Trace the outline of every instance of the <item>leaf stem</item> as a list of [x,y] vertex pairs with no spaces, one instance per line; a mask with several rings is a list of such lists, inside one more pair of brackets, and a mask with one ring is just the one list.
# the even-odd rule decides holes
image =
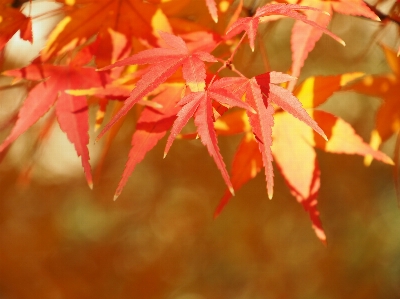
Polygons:
[[237,51],[239,47],[243,41],[245,37],[247,34],[247,32],[245,32],[242,36],[235,48],[232,53],[228,60],[228,61],[232,62],[235,54],[236,54]]
[[241,77],[248,78],[244,75],[239,71],[235,68],[233,64],[231,64],[231,70],[236,73]]

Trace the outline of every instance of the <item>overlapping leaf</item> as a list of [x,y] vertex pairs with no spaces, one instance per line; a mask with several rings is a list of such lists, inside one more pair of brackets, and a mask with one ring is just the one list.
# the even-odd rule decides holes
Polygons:
[[184,41],[179,37],[163,32],[159,32],[167,47],[146,50],[118,62],[101,70],[106,70],[120,66],[125,66],[131,64],[151,64],[137,83],[130,96],[124,103],[124,106],[106,126],[99,135],[98,139],[116,122],[123,116],[137,103],[145,96],[151,92],[158,86],[164,82],[182,66],[182,74],[191,92],[178,103],[185,106],[177,113],[177,118],[172,128],[170,138],[168,139],[165,153],[167,153],[173,141],[176,136],[191,117],[195,116],[195,123],[198,128],[198,133],[202,141],[215,161],[226,183],[233,193],[230,181],[217,145],[216,135],[213,128],[213,110],[211,98],[229,106],[236,106],[252,110],[249,106],[222,86],[220,81],[216,81],[205,90],[205,84],[206,74],[204,61],[216,62],[215,58],[207,52],[197,51],[190,53]]
[[3,142],[0,146],[0,151],[4,150],[49,110],[52,105],[56,102],[56,111],[57,119],[61,129],[66,133],[69,140],[73,143],[77,153],[81,157],[82,165],[84,169],[89,186],[92,186],[92,179],[89,161],[89,153],[87,147],[89,141],[88,130],[88,108],[86,98],[81,96],[76,97],[63,92],[72,89],[88,88],[94,86],[100,86],[103,82],[101,74],[97,73],[93,68],[86,68],[79,65],[75,65],[73,60],[69,66],[58,66],[47,64],[42,64],[38,59],[35,62],[24,68],[5,72],[5,74],[14,77],[37,81],[41,81],[30,92],[19,112],[17,121],[10,134]]
[[[261,170],[263,166],[263,161],[258,144],[252,131],[245,111],[238,111],[222,116],[215,124],[215,129],[219,135],[227,135],[245,132],[245,135],[242,139],[236,151],[233,161],[231,173],[231,177],[233,188],[236,190],[240,189],[243,185],[256,176]],[[228,203],[232,197],[231,193],[227,188],[214,213],[214,217],[217,217]]]
[[129,177],[132,173],[139,162],[143,160],[147,152],[151,150],[166,133],[171,127],[176,118],[179,109],[176,105],[180,99],[182,91],[182,84],[170,85],[152,100],[158,103],[163,107],[155,109],[151,107],[146,107],[138,120],[135,131],[132,137],[131,145],[132,145],[129,155],[122,177],[115,193],[114,200],[119,196]]
[[[366,144],[362,140],[354,131],[349,124],[338,118],[325,112],[317,111],[309,111],[320,127],[328,136],[329,141],[324,140],[319,134],[304,122],[299,121],[287,112],[278,112],[274,117],[272,152],[276,162],[284,177],[292,193],[310,215],[316,235],[325,243],[326,237],[322,227],[317,208],[317,198],[320,182],[320,173],[317,162],[314,147],[318,147],[328,152],[364,155],[373,155],[374,158],[386,163],[392,164],[391,159],[382,153],[374,150]],[[250,125],[243,113],[239,115],[229,114],[222,116],[216,123],[217,134],[235,134],[239,132],[246,132],[234,157],[232,172],[232,179],[233,187],[237,189],[254,177],[262,168],[262,157],[260,152],[255,150],[255,145],[260,142],[250,134]],[[333,92],[340,90],[341,86],[361,74],[347,74],[342,76],[320,77],[310,78],[295,90],[295,94],[307,106],[320,105],[324,100],[315,92],[321,90],[327,99]],[[226,191],[217,208],[215,213],[217,217],[232,196]]]
[[112,40],[108,29],[112,29],[125,35],[131,42],[133,38],[142,38],[146,40],[151,44],[156,45],[156,38],[153,30],[152,19],[155,15],[157,11],[159,1],[125,0],[118,1],[110,0],[77,0],[73,1],[63,0],[56,1],[66,4],[64,8],[66,16],[57,26],[53,31],[48,39],[47,46],[43,53],[43,57],[47,58],[59,54],[75,47],[87,41],[95,35],[98,42],[97,49],[97,63],[102,66],[106,63],[111,61],[112,45]]
[[201,91],[193,92],[183,98],[178,104],[184,107],[179,112],[171,130],[171,133],[167,141],[165,152],[166,155],[174,140],[191,117],[194,116],[194,120],[195,124],[198,129],[197,131],[203,144],[207,147],[209,154],[213,157],[216,164],[222,175],[224,180],[232,194],[234,194],[234,190],[217,144],[218,143],[213,123],[213,112],[212,99],[229,106],[236,106],[248,110],[251,115],[255,112],[249,105],[241,101],[239,97],[229,91],[225,88],[225,83],[223,80],[219,80],[208,86],[207,91]]
[[[308,20],[312,21],[321,27],[326,28],[332,17],[333,11],[348,15],[361,16],[375,20],[380,20],[378,16],[361,0],[333,0],[327,1],[323,0],[303,0],[294,2],[297,4],[312,7],[327,13],[322,14],[312,10],[306,10],[304,12]],[[292,58],[292,63],[291,72],[293,76],[298,77],[308,55],[314,48],[316,43],[322,37],[322,32],[318,27],[308,26],[303,22],[299,20],[296,20],[292,30],[291,40]],[[292,3],[295,1],[286,1]]]
[[[189,33],[204,32],[208,32],[211,30],[215,33],[224,33],[229,23],[237,20],[243,6],[243,0],[192,0],[166,1],[164,0],[160,6],[161,9],[167,17],[172,29],[172,32],[181,36]],[[167,31],[162,28],[157,28],[160,30]]]
[[[383,45],[383,49],[388,63],[393,73],[378,75],[368,75],[342,89],[345,90],[353,90],[365,94],[381,98],[384,102],[377,113],[376,120],[376,125],[375,129],[372,133],[370,143],[376,150],[380,144],[399,131],[400,117],[400,103],[399,99],[400,81],[400,58],[397,56],[395,51]],[[371,161],[369,158],[368,163]]]
[[[323,111],[313,111],[314,118],[328,136],[329,141],[324,140],[318,136],[315,136],[310,128],[306,126],[286,113],[279,113],[275,119],[273,153],[277,163],[292,193],[296,198],[304,207],[308,211],[313,222],[313,227],[317,235],[321,240],[325,241],[326,237],[323,231],[318,215],[317,207],[317,195],[320,177],[313,145],[327,152],[343,154],[357,154],[362,156],[371,155],[376,159],[386,163],[392,164],[391,159],[384,154],[373,149],[359,137],[351,126],[341,119]],[[288,150],[288,144],[293,144],[296,150]],[[290,127],[291,133],[281,134],[287,132]]]
[[259,8],[258,8],[254,16],[251,17],[241,18],[231,25],[227,32],[227,38],[230,38],[239,33],[245,31],[249,39],[251,49],[254,51],[255,38],[257,33],[258,26],[260,22],[260,18],[271,15],[280,15],[290,17],[294,19],[298,20],[315,28],[329,35],[333,38],[343,44],[343,41],[324,27],[312,20],[307,19],[305,15],[297,11],[300,10],[313,11],[321,13],[322,11],[320,9],[311,7],[294,4],[268,4],[264,6]]
[[197,51],[190,53],[183,39],[177,36],[163,32],[159,32],[167,47],[163,48],[158,48],[146,50],[122,60],[100,70],[107,70],[115,67],[119,67],[134,64],[151,64],[146,71],[124,103],[124,107],[119,112],[105,127],[99,135],[98,138],[104,135],[106,131],[110,129],[112,125],[124,115],[139,101],[158,86],[167,80],[171,76],[181,67],[184,79],[192,91],[204,90],[206,73],[205,72],[205,65],[203,61],[216,62],[215,58],[207,52]]
[[[317,208],[317,198],[320,185],[320,173],[314,147],[318,147],[328,152],[367,155],[387,163],[393,163],[388,157],[365,144],[349,125],[339,118],[323,112],[307,110],[320,104],[344,85],[344,76],[325,78],[310,78],[291,92],[277,85],[289,81],[293,82],[297,78],[281,73],[271,72],[248,79],[235,69],[232,62],[238,47],[230,48],[229,39],[245,30],[239,44],[247,36],[253,51],[259,24],[269,16],[282,16],[296,19],[292,35],[293,66],[292,75],[298,76],[307,56],[324,32],[340,42],[344,42],[326,29],[333,11],[375,19],[376,17],[361,0],[312,0],[288,1],[292,4],[267,4],[257,9],[252,17],[238,18],[244,1],[239,1],[233,18],[221,13],[219,24],[211,24],[209,15],[204,13],[207,7],[214,21],[218,21],[217,1],[221,12],[227,12],[232,0],[222,2],[213,0],[197,1],[194,10],[201,7],[204,17],[198,24],[181,15],[181,8],[190,6],[189,1],[135,0],[56,0],[62,3],[65,17],[53,31],[42,54],[42,60],[64,62],[67,58],[58,54],[77,51],[76,46],[95,41],[90,45],[91,53],[81,52],[79,57],[66,66],[43,64],[38,60],[26,68],[7,72],[10,76],[39,81],[29,94],[19,113],[19,117],[10,134],[0,146],[3,153],[9,145],[41,117],[55,103],[55,112],[61,128],[67,135],[81,158],[89,186],[92,181],[87,147],[88,141],[88,105],[84,95],[98,96],[99,111],[95,126],[100,127],[109,99],[118,99],[113,117],[100,133],[98,139],[112,128],[105,149],[111,143],[123,119],[136,103],[146,105],[138,118],[127,163],[116,191],[115,198],[121,193],[135,167],[171,128],[165,149],[166,153],[189,119],[193,117],[199,137],[214,160],[228,187],[215,213],[219,214],[234,192],[264,168],[268,195],[271,199],[273,192],[273,158],[282,173],[293,195],[309,214],[316,234],[322,241],[326,239]],[[386,119],[392,120],[389,127],[378,124],[379,138],[384,139],[388,130],[398,123],[397,107],[392,100],[394,89],[398,89],[398,62],[391,53],[389,61],[396,69],[381,82],[375,77],[366,77],[360,82],[379,90],[381,96],[390,89],[389,112],[383,113]],[[31,41],[30,19],[10,7],[11,1],[0,0],[0,4],[7,10],[7,18],[0,12],[0,50],[16,30],[21,30],[21,37]],[[235,155],[230,179],[218,146],[217,135],[238,133],[244,131],[244,136]],[[82,66],[95,56],[96,66],[101,67],[127,56],[132,49],[138,53],[101,69],[105,70],[133,65],[149,65],[144,67],[113,70],[110,74],[113,80],[101,81],[101,74]],[[223,66],[206,80],[206,62],[221,62]],[[227,60],[217,59],[209,53],[224,40],[220,57],[228,53]],[[241,76],[216,79],[223,68],[229,68]],[[207,28],[206,22],[216,31],[228,30],[224,38],[213,32],[192,31]],[[174,17],[168,21],[161,8],[171,12]],[[181,37],[165,32],[157,32],[161,27],[168,32],[179,32]],[[243,108],[224,115],[231,106]],[[132,76],[128,84],[121,76]],[[175,73],[178,84],[171,84]],[[359,91],[368,93],[369,89],[365,86]],[[152,102],[145,100],[148,96],[154,97]],[[357,89],[359,82],[351,86]],[[151,48],[159,44],[162,48]],[[188,88],[182,91],[184,83]],[[126,88],[133,85],[133,90]]]
[[26,16],[18,9],[11,7],[13,1],[9,0],[0,0],[0,50],[2,50],[5,45],[16,32],[20,29],[20,35],[21,39],[26,40],[32,43],[33,42],[32,29],[32,22],[31,18]]

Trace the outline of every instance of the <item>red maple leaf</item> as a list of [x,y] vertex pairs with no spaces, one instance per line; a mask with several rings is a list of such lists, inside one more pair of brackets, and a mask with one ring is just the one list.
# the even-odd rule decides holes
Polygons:
[[222,104],[239,107],[248,110],[251,115],[256,112],[246,103],[241,101],[240,97],[231,92],[226,89],[224,80],[218,80],[208,86],[207,91],[201,91],[193,92],[184,97],[178,104],[184,107],[179,112],[171,130],[171,133],[167,141],[164,157],[169,150],[175,138],[193,115],[195,124],[198,129],[197,131],[203,144],[207,147],[209,153],[213,158],[222,175],[224,180],[232,194],[234,194],[234,190],[217,144],[218,143],[213,123],[213,112],[212,99],[213,99]]
[[[272,152],[276,162],[292,194],[310,215],[316,235],[325,243],[326,237],[319,216],[317,208],[317,197],[320,184],[320,173],[317,162],[314,147],[318,147],[328,152],[337,153],[356,154],[364,156],[371,155],[376,159],[389,164],[393,163],[389,157],[367,145],[354,131],[351,126],[339,118],[322,111],[312,111],[313,117],[328,136],[330,141],[326,141],[305,122],[301,122],[288,113],[282,111],[275,114],[274,119]],[[245,135],[239,145],[234,157],[231,176],[233,185],[236,190],[256,176],[263,166],[261,153],[255,148],[259,140],[250,134],[250,124],[243,112],[239,112],[223,115],[216,123],[215,127],[218,135],[229,135],[245,131]],[[322,103],[334,92],[340,90],[341,86],[360,74],[347,74],[342,76],[320,77],[310,78],[295,90],[295,94],[301,98],[303,103],[307,103],[309,107],[316,106]],[[215,212],[215,217],[219,215],[224,207],[230,200],[231,194],[226,190]],[[325,95],[322,100],[321,95]]]
[[201,51],[196,51],[190,53],[186,44],[181,37],[160,31],[160,35],[166,44],[165,48],[157,48],[146,50],[101,69],[106,70],[113,68],[135,64],[151,64],[142,77],[136,84],[130,95],[125,101],[123,107],[104,128],[96,139],[101,138],[105,133],[116,122],[123,116],[137,103],[144,97],[164,82],[171,76],[181,67],[184,79],[192,91],[204,90],[206,73],[204,61],[213,62],[217,61],[211,54]]
[[42,64],[39,59],[35,60],[32,64],[24,68],[15,70],[11,70],[4,72],[5,75],[37,81],[41,81],[30,92],[19,112],[17,121],[10,134],[3,142],[0,146],[0,152],[4,150],[12,143],[23,133],[44,115],[56,101],[56,113],[58,122],[62,131],[66,133],[69,140],[73,143],[77,153],[81,158],[87,181],[90,187],[92,187],[92,179],[89,161],[89,153],[87,147],[89,141],[88,130],[89,126],[88,121],[88,108],[86,97],[80,96],[75,96],[65,93],[66,90],[86,88],[94,86],[100,86],[103,82],[101,74],[96,72],[93,68],[88,68],[76,63],[80,59],[78,58],[66,66],[57,66],[49,64]]
[[205,0],[206,2],[207,7],[212,18],[216,24],[218,21],[218,16],[217,7],[215,1],[216,0]]
[[267,192],[270,199],[273,195],[273,179],[272,154],[271,150],[272,142],[272,128],[274,124],[273,118],[274,110],[272,103],[276,104],[296,117],[312,128],[319,134],[325,138],[327,138],[318,125],[307,113],[302,106],[298,99],[285,89],[274,84],[286,82],[295,79],[294,77],[277,72],[270,72],[251,79],[243,78],[223,78],[221,81],[240,96],[246,93],[246,101],[256,110],[257,114],[252,114],[248,113],[249,121],[253,132],[259,145],[259,150],[261,154],[267,182]]
[[[326,28],[332,17],[333,11],[348,15],[361,16],[375,20],[380,20],[378,16],[365,4],[363,0],[311,0],[296,1],[296,3],[301,5],[313,7],[325,12],[323,15],[312,10],[308,10],[304,12],[309,21],[313,21],[321,27]],[[315,27],[308,26],[304,23],[298,20],[296,20],[292,30],[291,40],[292,58],[292,63],[291,72],[293,76],[298,77],[308,55],[314,48],[316,43],[322,37],[322,31]],[[289,89],[293,88],[295,82],[289,85]],[[293,1],[285,1],[288,2],[293,3]]]
[[151,150],[166,133],[171,127],[180,108],[175,105],[180,100],[183,87],[180,83],[177,85],[170,85],[152,100],[163,106],[157,110],[151,107],[146,107],[140,116],[137,122],[135,131],[132,137],[131,145],[132,145],[126,165],[114,196],[114,201],[119,196],[127,181],[138,163],[143,160],[147,152]]
[[280,15],[290,17],[297,20],[316,28],[322,32],[326,33],[339,42],[344,43],[341,39],[322,26],[312,20],[307,19],[307,17],[303,14],[298,12],[298,10],[306,10],[315,11],[320,13],[324,11],[316,8],[294,4],[268,4],[257,9],[255,14],[251,17],[241,18],[232,24],[230,28],[226,32],[227,38],[231,38],[244,30],[249,39],[251,49],[254,51],[254,45],[258,27],[262,17],[265,17],[271,15]]

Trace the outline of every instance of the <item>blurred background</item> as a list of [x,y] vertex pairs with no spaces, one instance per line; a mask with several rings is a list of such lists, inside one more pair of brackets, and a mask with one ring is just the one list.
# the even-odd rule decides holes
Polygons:
[[[137,167],[120,197],[114,202],[112,198],[122,172],[129,149],[134,124],[127,119],[109,152],[93,190],[89,189],[75,151],[57,125],[53,126],[43,144],[34,144],[41,124],[35,126],[18,139],[3,158],[0,168],[0,299],[126,298],[211,299],[305,298],[333,299],[340,298],[400,298],[400,215],[393,182],[393,167],[374,160],[369,168],[364,166],[362,157],[317,152],[323,179],[319,196],[319,211],[328,242],[326,247],[315,237],[308,215],[292,196],[277,169],[274,199],[268,201],[263,173],[239,190],[217,220],[213,220],[213,213],[225,189],[220,173],[199,140],[177,140],[166,159],[162,160],[165,138]],[[398,45],[398,23],[383,23],[335,14],[329,28],[347,42],[346,48],[324,36],[306,61],[300,80],[313,75],[325,75],[359,71],[374,74],[391,72],[378,41],[394,48]],[[346,119],[368,143],[376,112],[382,103],[380,99],[347,92],[334,94],[321,108]],[[289,38],[293,20],[281,20],[264,26],[263,37],[271,70],[288,72],[291,62]],[[34,26],[36,41],[33,46],[15,37],[3,53],[3,70],[22,66],[41,47],[49,31],[59,18],[38,19]],[[24,87],[0,90],[0,124],[4,124],[14,115],[26,94]],[[238,54],[236,67],[252,74],[259,73],[261,57],[245,46]],[[219,137],[220,146],[228,169],[240,137]],[[95,173],[100,153],[99,145],[90,143],[91,163]],[[380,148],[393,158],[395,140],[395,135]],[[32,13],[38,13],[52,4],[38,1]],[[0,84],[5,85],[13,79],[1,76]],[[7,128],[0,133],[1,141],[7,136]],[[251,7],[252,1],[245,1],[245,5]]]

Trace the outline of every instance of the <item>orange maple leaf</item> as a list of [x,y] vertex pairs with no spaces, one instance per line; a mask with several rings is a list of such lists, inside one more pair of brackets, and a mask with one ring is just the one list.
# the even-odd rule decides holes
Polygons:
[[21,39],[26,40],[32,43],[33,42],[32,29],[32,19],[22,14],[20,10],[16,9],[11,6],[12,0],[0,0],[0,50],[2,50],[6,44],[15,33],[20,29],[20,35]]
[[57,0],[57,2],[65,3],[64,9],[66,16],[56,27],[50,35],[47,42],[47,46],[42,53],[45,60],[52,56],[60,54],[76,47],[87,41],[94,36],[96,36],[97,46],[97,65],[102,66],[111,63],[112,43],[112,37],[109,31],[111,29],[125,35],[131,43],[133,38],[141,38],[145,40],[149,43],[155,45],[157,39],[153,31],[152,19],[158,8],[157,4],[161,2],[157,0],[150,1],[134,0],[123,0],[119,1],[107,0],[83,0],[69,1]]
[[[390,138],[395,133],[399,132],[400,128],[400,103],[399,99],[400,83],[400,58],[397,56],[395,51],[384,45],[382,45],[388,64],[392,71],[391,73],[379,75],[368,75],[343,88],[343,90],[353,90],[357,92],[381,98],[383,100],[383,104],[378,111],[376,117],[376,126],[371,135],[370,143],[372,147],[376,149],[379,148],[380,144]],[[371,158],[366,158],[366,164],[370,164]]]

